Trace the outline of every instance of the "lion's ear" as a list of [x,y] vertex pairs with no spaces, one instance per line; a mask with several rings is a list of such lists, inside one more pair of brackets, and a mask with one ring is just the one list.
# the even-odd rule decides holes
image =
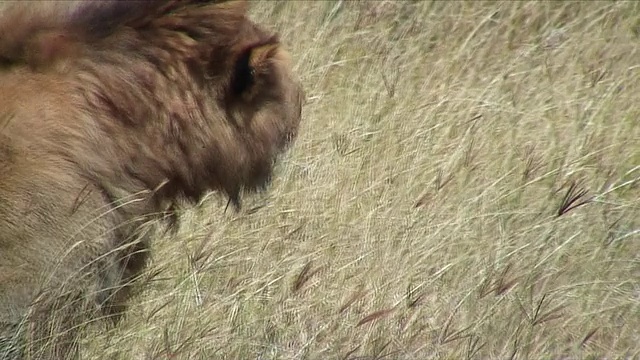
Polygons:
[[274,56],[279,47],[279,43],[268,43],[270,44],[261,45],[250,49],[249,62],[249,67],[254,70],[259,69],[264,66],[267,61]]
[[269,60],[275,56],[279,50],[280,44],[276,41],[249,47],[239,56],[235,64],[234,75],[232,82],[232,89],[235,95],[241,95],[247,93],[254,86],[256,79],[268,66]]

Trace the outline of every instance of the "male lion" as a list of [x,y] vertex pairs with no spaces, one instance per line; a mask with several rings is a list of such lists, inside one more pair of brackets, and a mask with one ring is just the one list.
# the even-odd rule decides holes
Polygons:
[[0,357],[60,359],[77,356],[77,329],[93,317],[104,316],[115,318],[124,311],[130,284],[145,266],[149,237],[144,225],[151,219],[165,216],[180,199],[196,201],[210,190],[222,191],[238,207],[241,191],[266,187],[272,174],[274,160],[297,135],[304,95],[298,80],[291,71],[289,57],[277,38],[247,19],[245,1],[219,3],[203,0],[131,1],[19,3],[4,7],[0,21]]

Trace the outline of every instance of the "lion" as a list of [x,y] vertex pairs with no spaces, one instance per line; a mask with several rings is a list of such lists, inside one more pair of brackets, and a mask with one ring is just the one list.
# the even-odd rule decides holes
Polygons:
[[239,209],[242,193],[266,189],[272,178],[276,161],[296,140],[305,96],[299,78],[293,73],[291,57],[277,36],[248,19],[246,1],[156,0],[139,2],[109,1],[14,3],[1,11],[0,35],[0,357],[60,359],[78,357],[77,340],[83,325],[100,317],[116,320],[125,313],[133,281],[139,277],[147,261],[151,232],[148,225],[152,219],[167,219],[183,201],[195,203],[212,190],[222,193]]

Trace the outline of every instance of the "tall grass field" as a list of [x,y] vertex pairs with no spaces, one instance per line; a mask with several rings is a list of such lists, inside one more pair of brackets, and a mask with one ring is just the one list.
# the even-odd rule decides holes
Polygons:
[[198,206],[184,210],[177,235],[161,233],[153,246],[153,257],[123,322],[116,328],[95,327],[83,340],[84,359],[319,359],[354,360],[399,359],[640,359],[640,3],[634,1],[580,2],[522,1],[261,1],[251,1],[253,19],[278,32],[289,50],[307,93],[299,139],[279,163],[277,175],[268,191],[246,196],[241,211],[225,210],[226,200],[214,192]]

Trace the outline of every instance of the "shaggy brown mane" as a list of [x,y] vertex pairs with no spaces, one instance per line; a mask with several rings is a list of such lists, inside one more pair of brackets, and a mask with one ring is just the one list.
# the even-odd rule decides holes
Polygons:
[[[97,2],[89,1],[70,1],[61,6],[37,7],[24,2],[11,3],[5,6],[0,17],[0,61],[6,64],[44,64],[59,57],[72,55],[65,47],[87,45],[104,39],[126,29],[135,29],[142,37],[153,38],[159,29],[182,31],[197,41],[205,38],[232,35],[237,29],[238,22],[243,19],[247,8],[246,0],[230,1],[167,0],[123,1],[106,0]],[[233,3],[226,8],[219,3]],[[43,47],[50,51],[43,53],[39,52]],[[213,4],[218,4],[214,9]]]
[[[139,131],[153,131],[156,143],[138,145],[164,146],[168,151],[161,159],[151,156],[142,158],[138,154],[118,163],[127,165],[119,169],[110,168],[107,172],[121,171],[143,184],[146,190],[156,189],[166,182],[158,198],[167,199],[181,195],[197,201],[207,188],[222,189],[238,207],[241,188],[250,190],[263,187],[270,179],[269,164],[253,160],[255,164],[249,168],[242,164],[243,170],[235,164],[244,151],[249,158],[253,151],[272,153],[274,149],[258,148],[235,151],[232,159],[225,158],[223,151],[214,144],[211,152],[195,155],[179,140],[197,139],[200,134],[214,131],[193,123],[193,118],[207,118],[214,110],[200,94],[217,93],[218,107],[233,117],[242,92],[254,85],[248,65],[250,49],[280,42],[276,35],[266,35],[245,17],[247,2],[190,1],[186,0],[157,1],[116,1],[80,3],[66,12],[58,11],[58,19],[43,11],[47,16],[25,22],[24,6],[8,12],[11,21],[0,22],[4,27],[11,26],[17,34],[0,41],[0,57],[5,64],[24,64],[40,71],[70,59],[76,63],[75,70],[81,69],[89,110],[122,122],[115,130],[114,123],[104,123],[105,130],[121,132],[123,127],[135,128]],[[146,148],[130,149],[136,139],[126,138],[121,146],[142,154],[153,155]],[[148,118],[168,116],[150,125],[154,129],[144,129],[149,123]],[[247,139],[219,145],[228,149]],[[181,94],[172,91],[171,87],[189,90]],[[216,84],[214,89],[204,83],[205,78]],[[274,145],[287,140],[268,139]],[[121,189],[131,194],[142,189]],[[161,139],[171,137],[169,143],[162,144]],[[267,154],[258,154],[263,159],[272,158]],[[236,68],[230,75],[225,70],[230,68]],[[194,173],[193,169],[202,169],[202,174]],[[164,124],[165,130],[158,129],[158,124]],[[225,124],[237,128],[236,123]],[[104,173],[95,175],[104,178]]]

